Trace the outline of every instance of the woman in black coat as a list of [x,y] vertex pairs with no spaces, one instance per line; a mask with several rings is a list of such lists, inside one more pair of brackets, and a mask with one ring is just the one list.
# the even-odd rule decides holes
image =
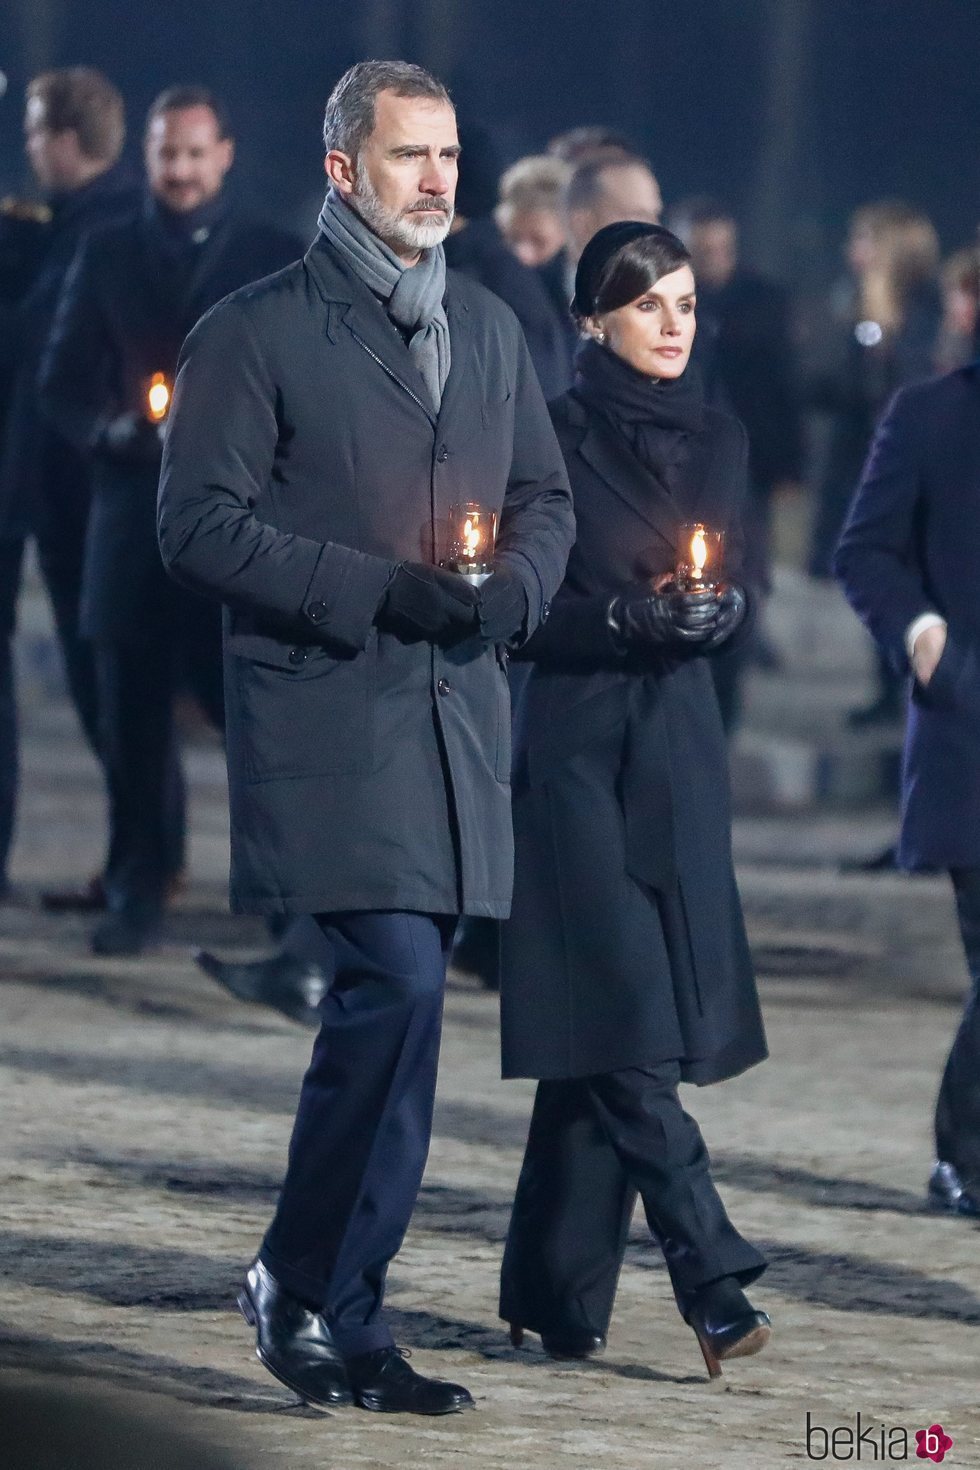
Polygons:
[[[501,1310],[516,1344],[530,1327],[553,1356],[585,1357],[603,1348],[636,1193],[665,1255],[679,1307],[697,1334],[712,1376],[723,1358],[758,1351],[769,1337],[769,1318],[753,1309],[741,1289],[765,1270],[764,1258],[734,1230],[712,1182],[704,1140],[677,1100],[678,1082],[712,1083],[734,1075],[766,1057],[766,1045],[731,859],[726,745],[707,660],[745,626],[746,596],[737,583],[740,505],[746,480],[746,435],[738,421],[705,405],[694,371],[685,373],[695,330],[694,280],[685,246],[661,227],[627,221],[600,230],[578,265],[574,310],[591,337],[580,349],[575,387],[550,407],[572,485],[579,534],[548,620],[525,647],[533,668],[517,713],[514,811],[516,862],[514,905],[502,939],[503,1075],[540,1078],[503,1264]],[[688,550],[680,530],[688,522],[727,534],[726,580],[704,591],[681,591],[672,574]]]

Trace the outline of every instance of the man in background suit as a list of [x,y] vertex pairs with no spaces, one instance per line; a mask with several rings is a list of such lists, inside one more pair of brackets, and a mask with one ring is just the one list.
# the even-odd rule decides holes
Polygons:
[[969,1216],[980,1216],[980,595],[980,363],[900,391],[878,429],[836,557],[835,571],[856,611],[898,671],[911,672],[913,682],[905,742],[899,866],[914,870],[945,870],[950,872],[971,985],[961,1022],[944,1070],[935,1113],[936,1160],[929,1183],[930,1203]]

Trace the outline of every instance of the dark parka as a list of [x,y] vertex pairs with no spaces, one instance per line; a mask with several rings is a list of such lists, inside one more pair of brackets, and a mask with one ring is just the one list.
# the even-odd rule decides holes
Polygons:
[[437,417],[406,346],[380,304],[321,238],[297,265],[219,305],[193,332],[184,349],[165,452],[158,509],[162,558],[175,577],[226,602],[226,689],[234,909],[267,913],[389,909],[505,916],[512,885],[509,698],[502,654],[475,637],[447,650],[377,631],[374,613],[398,562],[440,558],[451,505],[475,499],[502,511],[497,555],[520,573],[529,598],[529,631],[537,627],[562,576],[574,529],[565,469],[519,327],[511,311],[477,284],[450,273],[446,296],[453,362]]
[[[41,374],[42,402],[57,431],[80,451],[89,451],[102,422],[128,410],[145,412],[148,385],[154,374],[162,371],[172,382],[183,340],[200,316],[230,292],[282,268],[300,253],[300,241],[286,233],[242,217],[231,208],[219,218],[198,253],[190,276],[176,281],[169,276],[160,253],[154,219],[145,209],[127,222],[93,232],[82,245],[66,279]],[[156,536],[156,499],[160,459],[143,464],[120,463],[97,453],[92,456],[93,505],[89,521],[82,592],[82,631],[93,639],[132,643],[154,638],[172,619],[176,591],[161,566]]]
[[980,363],[898,393],[876,435],[836,558],[835,570],[850,601],[898,671],[909,672],[904,633],[919,614],[935,610],[948,621],[947,645],[927,688],[913,682],[905,740],[899,862],[909,869],[980,868]]
[[739,511],[746,480],[746,437],[738,421],[708,408],[672,497],[658,486],[611,424],[586,409],[572,393],[551,406],[570,477],[578,530],[566,577],[547,624],[525,651],[535,662],[517,714],[514,789],[516,860],[513,917],[504,927],[502,978],[503,1074],[565,1079],[676,1058],[687,1081],[708,1082],[735,1074],[766,1056],[765,1042],[730,851],[730,816],[726,745],[706,656],[631,662],[616,652],[605,615],[611,595],[677,565],[679,525],[696,519],[729,533],[729,572],[738,572]]

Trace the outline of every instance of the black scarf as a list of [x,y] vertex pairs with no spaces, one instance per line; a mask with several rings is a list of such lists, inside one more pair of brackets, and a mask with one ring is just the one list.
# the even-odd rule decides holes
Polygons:
[[690,365],[677,380],[655,380],[641,373],[607,348],[590,339],[581,344],[576,354],[575,395],[590,409],[599,413],[623,436],[641,464],[673,494],[677,470],[688,458],[690,438],[703,428],[705,403],[699,373]]

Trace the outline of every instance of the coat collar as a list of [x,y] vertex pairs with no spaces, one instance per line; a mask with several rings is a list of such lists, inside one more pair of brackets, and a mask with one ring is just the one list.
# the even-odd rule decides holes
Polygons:
[[567,396],[568,420],[581,433],[576,450],[613,492],[662,537],[674,552],[678,550],[680,524],[692,515],[684,513],[667,493],[661,494],[651,490],[651,481],[628,448],[610,426],[606,426],[596,415],[588,413],[580,402],[571,394]]
[[445,301],[450,332],[451,364],[438,416],[433,413],[428,391],[404,341],[371,291],[345,268],[337,252],[319,235],[305,255],[306,265],[330,313],[327,329],[328,336],[336,342],[336,324],[340,324],[415,401],[431,422],[442,429],[450,424],[458,406],[470,353],[470,328],[468,309],[449,284]]

